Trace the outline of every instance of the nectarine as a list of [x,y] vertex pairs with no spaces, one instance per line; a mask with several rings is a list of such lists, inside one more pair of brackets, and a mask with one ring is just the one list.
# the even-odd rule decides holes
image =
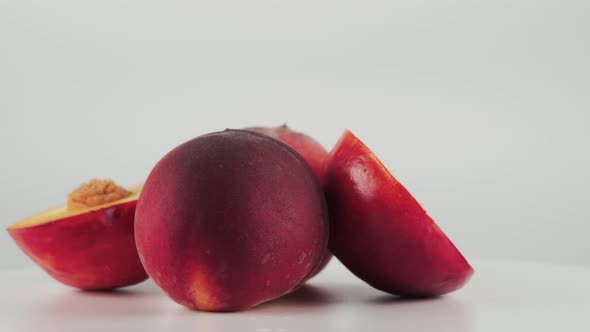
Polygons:
[[279,140],[287,144],[300,154],[307,161],[318,177],[321,180],[324,169],[324,164],[328,153],[324,147],[310,136],[300,132],[294,131],[285,124],[278,127],[254,127],[246,128],[245,130],[255,131]]
[[325,191],[330,213],[331,224],[329,246],[334,255],[351,271],[361,279],[377,289],[397,295],[413,297],[438,296],[461,288],[473,274],[473,269],[454,245],[415,199],[393,176],[372,152],[357,138],[350,131],[346,131],[328,157],[325,179]]
[[[292,130],[286,124],[278,127],[256,127],[246,128],[246,130],[255,131],[279,140],[287,144],[300,154],[310,165],[321,182],[324,169],[324,164],[327,157],[328,153],[323,146],[311,137],[305,134]],[[322,261],[310,275],[307,279],[312,278],[320,272],[327,266],[333,256],[327,248]]]
[[327,208],[320,184],[310,167],[301,156],[286,144],[262,134],[240,130],[227,130],[198,137],[177,147],[163,157],[152,170],[144,186],[137,205],[135,233],[139,255],[148,274],[161,289],[176,302],[193,309],[212,311],[233,311],[245,309],[288,293],[297,287],[318,265],[327,246],[328,230]]
[[136,251],[133,230],[135,207],[140,190],[140,186],[129,191],[116,185],[110,180],[93,180],[77,188],[69,195],[67,206],[56,208],[24,220],[8,228],[9,233],[16,243],[30,258],[55,279],[67,285],[88,290],[102,290],[126,286],[141,282],[147,278]]

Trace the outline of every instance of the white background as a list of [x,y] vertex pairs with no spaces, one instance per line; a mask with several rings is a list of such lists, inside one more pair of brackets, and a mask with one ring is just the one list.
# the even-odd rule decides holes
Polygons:
[[[62,203],[70,189],[92,177],[110,177],[125,185],[141,183],[157,160],[171,148],[197,135],[230,127],[287,124],[309,134],[329,148],[348,127],[370,146],[427,209],[467,257],[495,257],[590,265],[590,135],[587,130],[590,117],[590,1],[306,1],[194,1],[30,1],[0,0],[0,224],[5,227],[24,217]],[[32,266],[3,230],[0,234],[0,268]]]

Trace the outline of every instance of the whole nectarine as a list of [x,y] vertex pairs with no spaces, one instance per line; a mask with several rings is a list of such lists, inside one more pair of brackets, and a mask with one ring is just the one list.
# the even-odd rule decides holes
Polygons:
[[227,130],[198,137],[177,147],[163,157],[152,170],[144,186],[137,206],[135,232],[138,251],[147,273],[162,290],[175,301],[189,308],[210,311],[233,311],[245,309],[288,293],[297,287],[318,265],[327,246],[328,230],[327,209],[321,186],[312,170],[302,157],[286,144],[258,133],[239,130]]
[[294,131],[285,124],[278,127],[254,127],[246,128],[245,130],[255,131],[279,140],[287,144],[300,154],[307,161],[321,181],[324,168],[324,164],[328,154],[327,150],[318,142],[310,136],[300,132]]
[[[300,132],[294,131],[285,124],[278,127],[256,127],[246,128],[246,130],[255,131],[279,140],[289,145],[303,157],[309,164],[318,178],[322,182],[322,175],[324,171],[324,164],[327,157],[328,153],[324,147],[310,136]],[[333,256],[327,248],[322,261],[310,275],[307,279],[312,278],[320,272],[327,266]]]

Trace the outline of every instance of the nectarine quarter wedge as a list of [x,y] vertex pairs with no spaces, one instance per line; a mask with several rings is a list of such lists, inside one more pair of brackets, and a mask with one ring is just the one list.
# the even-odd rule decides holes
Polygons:
[[232,311],[243,310],[286,294],[298,287],[320,262],[327,247],[328,235],[327,209],[321,186],[307,162],[288,145],[260,133],[240,130],[227,130],[197,137],[177,147],[163,157],[150,172],[137,205],[135,231],[138,252],[147,272],[156,284],[174,301],[189,308],[208,311]]
[[[245,128],[248,130],[258,132],[279,140],[287,144],[300,154],[309,164],[320,181],[322,183],[322,176],[324,169],[324,164],[328,154],[325,148],[318,142],[308,135],[293,130],[285,124],[278,127],[257,127]],[[307,279],[307,281],[322,271],[328,264],[333,256],[327,247],[322,261],[310,275]]]
[[325,191],[329,208],[331,224],[329,246],[332,252],[350,271],[375,288],[396,295],[411,297],[439,296],[461,288],[473,274],[473,269],[449,239],[407,190],[394,177],[373,153],[356,137],[350,131],[346,131],[328,157],[325,179]]
[[46,211],[10,226],[7,230],[21,250],[50,275],[57,280],[69,286],[89,290],[106,290],[131,285],[146,280],[147,276],[138,257],[133,234],[135,208],[141,187],[127,190],[114,184],[111,180],[92,180],[72,192],[69,196],[67,205]]

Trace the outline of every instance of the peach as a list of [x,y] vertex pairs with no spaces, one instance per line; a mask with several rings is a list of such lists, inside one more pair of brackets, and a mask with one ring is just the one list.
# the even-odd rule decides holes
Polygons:
[[[309,164],[318,178],[322,181],[322,174],[324,170],[324,164],[328,154],[325,148],[319,143],[311,137],[300,132],[294,131],[285,124],[278,127],[257,127],[245,128],[248,130],[258,132],[279,140],[289,145],[301,155]],[[318,265],[314,272],[309,275],[308,279],[313,277],[323,270],[327,266],[333,256],[327,248],[321,263]]]
[[330,213],[331,223],[329,246],[334,255],[353,273],[375,288],[396,295],[412,297],[421,297],[442,295],[461,288],[469,279],[473,273],[473,269],[449,239],[407,190],[393,176],[372,152],[356,137],[347,130],[329,155],[325,177],[325,191]]
[[324,169],[324,164],[327,157],[328,153],[324,147],[310,136],[293,130],[285,124],[278,127],[254,127],[246,128],[245,130],[255,131],[279,140],[287,144],[300,154],[309,164],[317,176],[321,180]]
[[135,208],[141,187],[134,188],[129,191],[117,186],[110,180],[93,180],[70,193],[67,206],[55,208],[17,223],[7,229],[9,233],[21,250],[51,276],[66,285],[88,290],[101,290],[122,287],[141,282],[147,278],[136,251],[133,230]]
[[296,288],[320,263],[327,246],[328,232],[327,209],[321,186],[312,170],[302,157],[286,144],[262,134],[240,130],[227,130],[197,137],[177,147],[163,157],[152,170],[141,193],[136,210],[135,236],[139,254],[146,271],[158,286],[174,301],[192,309],[211,311],[234,311],[246,309],[290,292]]

